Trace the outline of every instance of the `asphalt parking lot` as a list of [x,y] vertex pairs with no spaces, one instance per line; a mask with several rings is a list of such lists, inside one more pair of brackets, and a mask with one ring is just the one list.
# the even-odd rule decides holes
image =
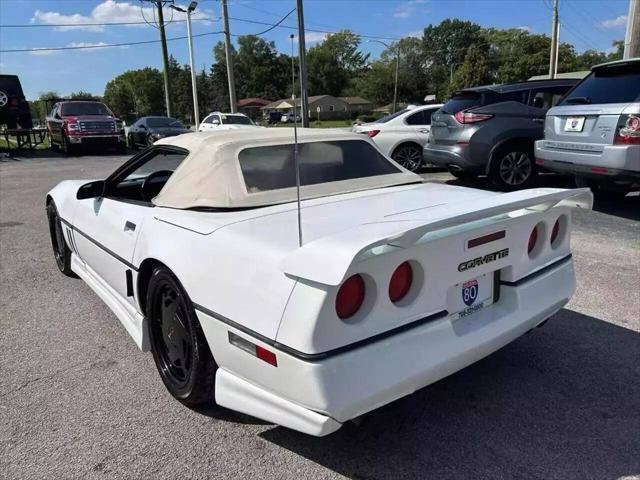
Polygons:
[[[349,425],[329,437],[314,438],[215,407],[196,411],[183,407],[164,390],[150,354],[140,352],[112,313],[83,282],[60,275],[52,256],[44,208],[45,193],[63,178],[103,178],[125,160],[124,156],[53,157],[42,154],[0,161],[0,478],[22,479],[113,478],[235,478],[314,479],[463,478],[618,479],[640,478],[640,197],[636,193],[616,202],[597,202],[593,212],[577,212],[574,217],[573,248],[579,288],[569,305],[541,329],[537,329],[475,365],[375,412],[359,427]],[[445,172],[424,172],[428,180],[462,184]],[[546,175],[543,182],[550,186],[569,186],[568,180]]]

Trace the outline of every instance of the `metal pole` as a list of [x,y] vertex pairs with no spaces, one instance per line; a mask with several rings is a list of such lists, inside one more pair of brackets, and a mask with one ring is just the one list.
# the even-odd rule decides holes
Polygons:
[[631,58],[640,57],[640,1],[636,0],[630,0],[628,16],[623,58],[626,59]]
[[230,109],[230,113],[236,113],[236,97],[233,64],[233,59],[231,49],[231,41],[230,36],[228,15],[227,6],[227,0],[221,0],[225,40],[225,54],[229,89]]
[[551,47],[549,69],[549,78],[552,79],[556,78],[557,53],[558,45],[558,35],[559,31],[558,24],[558,0],[554,0],[553,13],[552,27],[551,38]]
[[163,65],[163,74],[165,95],[166,113],[169,118],[171,115],[170,86],[169,80],[168,65],[168,56],[163,14],[163,4],[162,0],[157,0],[156,4],[158,15],[158,20],[161,42]]
[[197,86],[197,82],[195,68],[193,49],[192,35],[191,22],[191,11],[187,11],[187,18],[188,40],[189,52],[191,75],[192,87],[193,105],[194,109],[195,127],[197,132],[199,128],[199,110],[198,105]]
[[397,47],[396,58],[395,80],[394,90],[393,105],[393,110],[392,114],[396,112],[397,98],[398,84],[399,66],[400,52],[400,48],[398,43]]
[[298,33],[299,53],[299,65],[300,73],[299,77],[301,92],[300,101],[301,105],[302,127],[307,128],[309,127],[308,95],[307,88],[306,55],[305,33],[304,26],[303,0],[297,0]]

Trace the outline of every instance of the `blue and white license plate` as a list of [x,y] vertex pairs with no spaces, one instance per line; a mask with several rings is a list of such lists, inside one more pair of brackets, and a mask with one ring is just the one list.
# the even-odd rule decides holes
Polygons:
[[448,290],[447,297],[447,302],[448,310],[454,320],[460,318],[465,317],[485,308],[493,303],[493,273],[488,273],[478,277],[469,279],[455,285]]

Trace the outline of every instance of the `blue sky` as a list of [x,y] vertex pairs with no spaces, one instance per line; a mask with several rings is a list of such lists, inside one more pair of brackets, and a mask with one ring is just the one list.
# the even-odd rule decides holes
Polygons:
[[[426,25],[453,17],[499,28],[519,27],[538,33],[549,33],[551,24],[550,0],[304,0],[306,28],[331,31],[347,28],[361,34],[385,37],[399,37],[419,34]],[[63,95],[80,90],[102,95],[106,81],[127,70],[148,66],[161,67],[160,44],[54,52],[0,53],[0,72],[19,74],[27,98],[34,99],[41,91],[53,90]],[[0,24],[65,24],[131,22],[142,22],[142,4],[137,0],[1,0],[0,5]],[[624,39],[628,0],[560,0],[561,40],[573,44],[578,52],[588,48],[610,51],[612,40]],[[0,50],[122,43],[158,39],[158,30],[146,25],[125,26],[0,28]],[[295,6],[295,0],[229,0],[229,16],[247,21],[231,20],[231,31],[235,34],[257,33],[268,27],[246,21],[276,22]],[[200,0],[198,10],[201,19],[194,22],[194,34],[223,30],[219,20],[220,6],[218,0]],[[220,33],[194,39],[195,59],[198,69],[211,66],[213,44],[223,38]],[[275,41],[279,51],[290,52],[289,34],[294,30],[277,28],[264,35],[266,39]],[[187,40],[177,40],[168,43],[169,51],[182,63],[188,63]],[[168,38],[186,35],[185,22],[175,22],[166,29]],[[383,47],[375,43],[363,43],[362,48],[376,57]],[[322,39],[323,33],[307,32],[308,46]],[[295,26],[295,12],[282,25]],[[151,10],[146,10],[146,19],[152,20]],[[176,4],[184,4],[187,0],[176,0]],[[174,20],[182,18],[175,14]]]

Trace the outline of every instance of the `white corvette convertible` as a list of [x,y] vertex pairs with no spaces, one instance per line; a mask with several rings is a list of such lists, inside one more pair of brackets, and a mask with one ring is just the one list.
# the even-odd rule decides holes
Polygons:
[[[64,180],[47,194],[46,203],[55,260],[62,273],[80,276],[114,312],[141,350],[150,350],[168,392],[188,406],[210,402],[316,436],[330,434],[347,421],[411,393],[477,361],[542,323],[565,305],[576,287],[570,248],[571,208],[592,208],[590,190],[536,189],[503,194],[425,182],[381,154],[367,137],[353,133],[315,130],[299,131],[296,158],[292,129],[258,129],[249,136],[244,132],[193,133],[164,139],[133,157],[105,180]],[[297,204],[296,163],[300,164],[300,211]]]

